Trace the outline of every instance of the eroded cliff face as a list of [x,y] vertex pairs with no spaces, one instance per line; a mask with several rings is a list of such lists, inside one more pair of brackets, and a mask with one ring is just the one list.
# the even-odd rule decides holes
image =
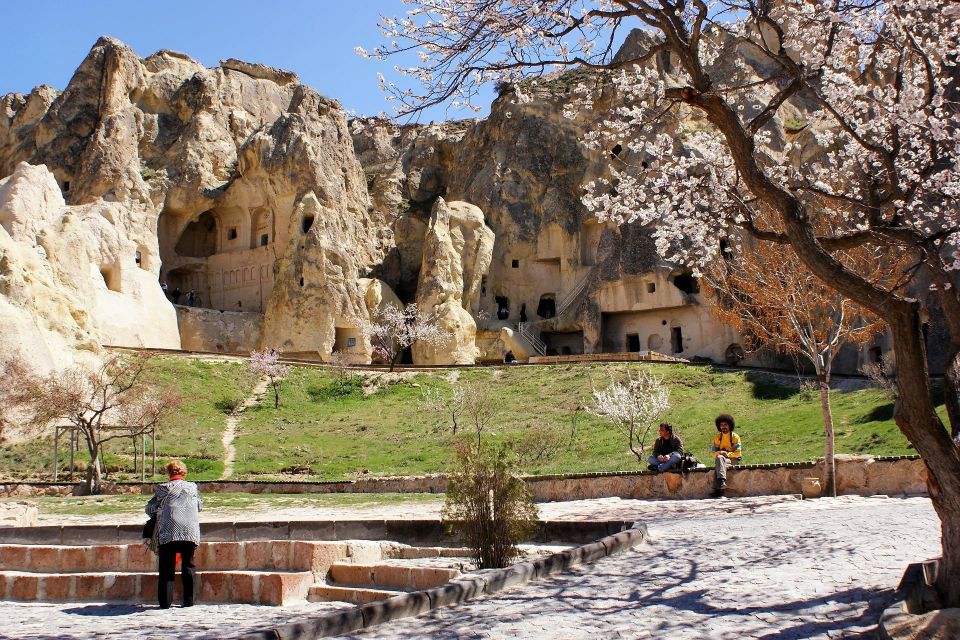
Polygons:
[[[356,317],[370,315],[366,305],[370,273],[393,244],[390,227],[368,203],[364,173],[356,158],[341,105],[300,84],[295,74],[232,59],[211,70],[179,52],[161,51],[143,60],[116,39],[98,40],[63,92],[40,86],[28,95],[9,94],[0,100],[0,306],[7,335],[22,336],[21,344],[46,345],[38,359],[45,368],[70,362],[80,351],[95,355],[104,344],[180,348],[176,311],[160,287],[166,281],[170,300],[215,310],[262,314],[262,344],[289,350],[330,351],[337,325],[354,326]],[[202,320],[193,319],[184,347],[204,347],[231,342],[205,333]],[[210,322],[212,335],[224,323]]]

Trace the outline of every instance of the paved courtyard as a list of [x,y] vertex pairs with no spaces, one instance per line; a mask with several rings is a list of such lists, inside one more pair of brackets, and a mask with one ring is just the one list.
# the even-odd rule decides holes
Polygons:
[[[844,497],[832,500],[802,501],[787,497],[687,501],[588,500],[540,505],[543,518],[634,518],[648,523],[651,540],[633,550],[550,579],[415,618],[397,621],[350,637],[419,639],[730,638],[800,639],[815,638],[872,638],[879,613],[894,600],[893,592],[906,564],[939,554],[939,522],[927,498]],[[151,606],[95,603],[45,604],[2,602],[0,606],[0,637],[22,639],[83,638],[223,638],[326,610],[335,605],[305,604],[281,608],[241,605],[204,605],[162,612]],[[434,507],[411,508],[409,516],[433,515]]]

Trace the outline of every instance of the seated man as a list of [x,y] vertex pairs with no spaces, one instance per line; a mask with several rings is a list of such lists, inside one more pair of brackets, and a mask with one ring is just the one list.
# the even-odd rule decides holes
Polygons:
[[669,423],[660,423],[659,428],[659,436],[654,443],[653,454],[648,459],[648,470],[663,472],[678,465],[684,452],[681,439],[674,434],[674,427]]
[[715,471],[714,490],[709,497],[718,498],[722,496],[726,488],[727,470],[729,466],[740,462],[742,457],[741,442],[739,435],[734,433],[735,425],[734,418],[728,414],[720,414],[715,420],[716,427],[718,432],[712,443],[711,450],[715,460]]

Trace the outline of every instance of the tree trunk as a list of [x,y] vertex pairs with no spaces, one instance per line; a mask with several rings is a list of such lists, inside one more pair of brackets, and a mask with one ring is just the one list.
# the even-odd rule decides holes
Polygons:
[[944,401],[951,427],[951,436],[960,446],[960,354],[956,345],[951,344],[944,377]]
[[913,314],[903,314],[890,321],[896,359],[898,396],[894,417],[899,428],[915,447],[927,466],[927,482],[930,498],[941,520],[942,561],[936,585],[944,607],[960,607],[960,451],[934,410],[919,315],[915,304]]
[[275,409],[279,407],[279,385],[278,381],[271,381],[271,386],[274,392],[275,398]]
[[823,418],[825,443],[824,495],[830,497],[836,497],[835,437],[829,396],[830,388],[828,379],[823,375],[819,375],[819,380],[821,407]]
[[103,484],[99,444],[93,443],[89,450],[91,461],[86,474],[85,491],[87,495],[97,495],[103,492]]
[[643,464],[642,448],[640,452],[635,449],[634,445],[634,441],[636,436],[635,425],[631,424],[629,430],[629,448],[632,453],[637,457],[638,463]]

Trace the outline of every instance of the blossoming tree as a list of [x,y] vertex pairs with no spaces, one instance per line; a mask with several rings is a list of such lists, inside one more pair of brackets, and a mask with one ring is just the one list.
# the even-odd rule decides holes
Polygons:
[[653,424],[670,408],[669,399],[669,389],[662,384],[662,380],[651,373],[641,369],[635,376],[629,373],[624,381],[614,381],[605,389],[593,391],[593,404],[587,408],[587,411],[612,423],[627,435],[629,449],[641,464],[644,460],[645,443]]
[[249,357],[248,370],[258,376],[266,377],[269,385],[274,394],[275,408],[279,407],[281,390],[283,379],[289,374],[290,367],[279,362],[279,354],[275,349],[265,350],[259,351],[252,351]]
[[[702,266],[715,257],[722,237],[735,244],[738,232],[791,248],[813,273],[848,298],[884,319],[893,341],[899,393],[894,419],[927,464],[929,493],[942,522],[943,558],[936,584],[945,606],[960,606],[960,301],[957,291],[960,230],[960,121],[958,71],[960,5],[944,0],[405,0],[412,7],[405,19],[384,18],[381,26],[390,43],[372,52],[377,58],[416,49],[422,63],[400,70],[412,76],[421,88],[384,86],[405,113],[446,101],[469,103],[481,82],[512,81],[568,65],[605,71],[580,84],[570,114],[612,103],[605,125],[586,139],[595,148],[616,140],[625,149],[605,177],[586,185],[585,205],[602,219],[655,222],[658,247],[665,257]],[[950,426],[947,430],[933,408],[919,303],[901,282],[875,283],[845,266],[834,253],[856,245],[907,254],[934,288],[950,334],[944,389]],[[633,25],[646,30],[648,45],[613,57],[619,33]],[[680,132],[661,125],[695,113],[704,125]],[[765,206],[778,217],[782,232],[763,226],[755,212]],[[826,232],[816,222],[826,211],[839,222]],[[514,99],[530,95],[519,82]],[[595,101],[615,91],[617,101]]]
[[419,309],[416,303],[412,303],[403,308],[391,303],[386,305],[371,319],[362,318],[357,321],[360,331],[370,340],[374,353],[374,357],[388,363],[392,373],[404,350],[418,341],[436,345],[442,342],[448,335],[438,326],[435,313]]

